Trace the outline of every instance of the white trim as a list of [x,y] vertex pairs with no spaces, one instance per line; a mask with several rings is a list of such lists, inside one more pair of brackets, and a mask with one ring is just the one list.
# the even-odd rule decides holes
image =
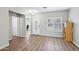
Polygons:
[[64,36],[55,35],[51,35],[39,34],[40,35],[46,36],[57,37],[62,37]]
[[79,46],[74,40],[73,43],[74,44],[78,47],[79,47]]
[[17,35],[13,35],[13,36],[24,37],[26,36]]
[[64,37],[62,36],[56,35],[52,35],[40,34],[36,34],[32,33],[30,34],[39,35],[46,36],[57,37]]
[[1,47],[0,48],[1,49],[2,49],[10,45],[9,44],[9,43]]
[[11,38],[8,39],[11,40],[12,40],[12,36]]

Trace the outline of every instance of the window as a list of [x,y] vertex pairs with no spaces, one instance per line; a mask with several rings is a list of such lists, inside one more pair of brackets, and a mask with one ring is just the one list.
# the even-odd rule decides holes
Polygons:
[[52,17],[48,19],[48,31],[56,33],[61,32],[62,32],[62,17]]

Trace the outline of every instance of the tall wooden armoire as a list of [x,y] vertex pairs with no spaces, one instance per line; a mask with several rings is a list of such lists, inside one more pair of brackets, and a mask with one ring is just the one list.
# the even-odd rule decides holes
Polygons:
[[72,42],[73,38],[73,25],[72,21],[67,21],[64,28],[64,37],[65,41],[70,42]]

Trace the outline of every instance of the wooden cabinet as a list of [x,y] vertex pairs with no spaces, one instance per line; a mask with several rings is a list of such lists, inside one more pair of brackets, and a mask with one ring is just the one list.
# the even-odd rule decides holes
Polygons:
[[73,23],[71,21],[67,21],[64,28],[64,39],[69,42],[72,42],[73,38]]

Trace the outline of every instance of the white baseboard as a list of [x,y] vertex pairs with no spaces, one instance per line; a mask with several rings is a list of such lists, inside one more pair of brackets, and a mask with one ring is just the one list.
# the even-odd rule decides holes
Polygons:
[[[63,36],[59,36],[59,35],[34,34],[34,35],[51,36],[51,37],[63,37]],[[33,34],[33,33],[32,33]]]
[[1,47],[0,48],[1,49],[2,49],[6,47],[10,45],[8,44],[5,45]]
[[75,42],[73,40],[73,44],[77,46],[78,48],[79,46],[76,42]]
[[11,40],[12,40],[12,36],[11,38],[8,39]]
[[17,35],[13,35],[13,36],[24,37],[26,36]]

